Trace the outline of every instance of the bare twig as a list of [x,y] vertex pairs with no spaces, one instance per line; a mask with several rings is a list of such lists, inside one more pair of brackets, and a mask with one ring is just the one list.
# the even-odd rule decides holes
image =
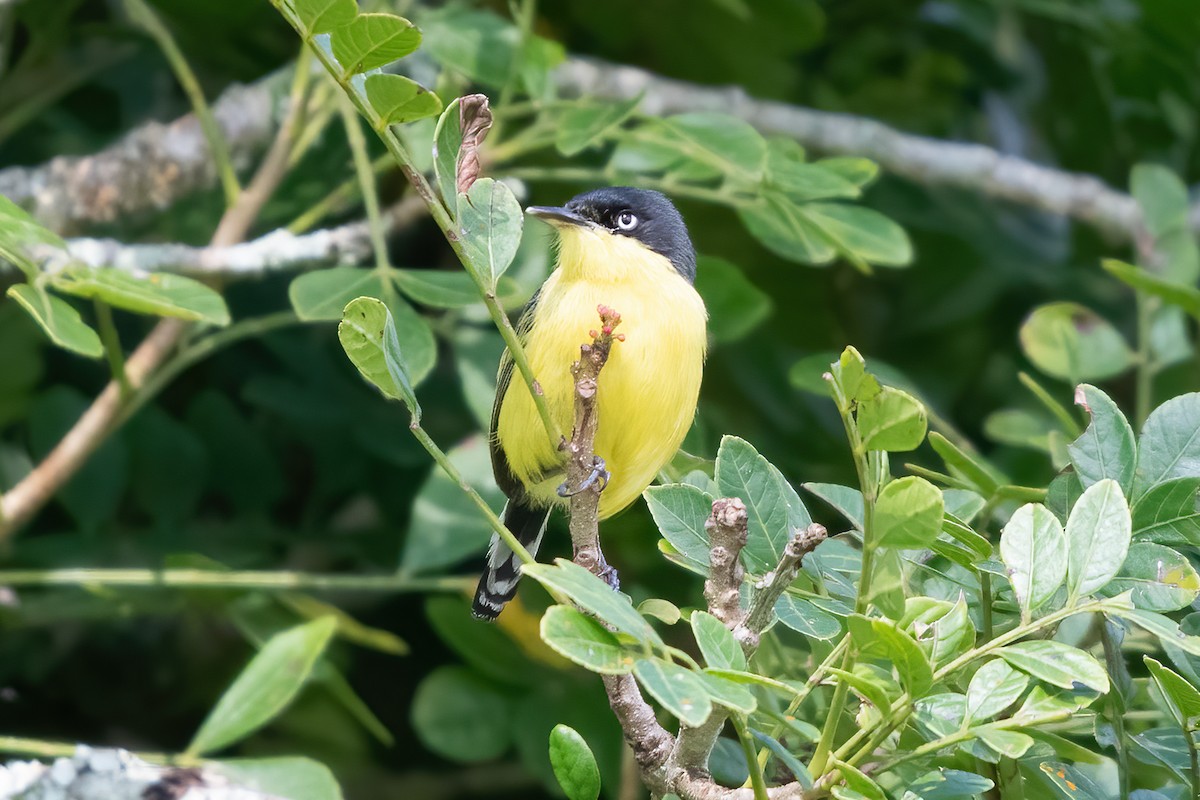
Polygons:
[[[697,729],[682,728],[678,741],[658,723],[654,710],[646,702],[634,678],[627,674],[602,676],[607,695],[641,773],[642,780],[656,797],[673,792],[686,800],[753,800],[754,789],[728,789],[713,782],[707,771],[707,756],[727,716],[714,709],[709,722]],[[599,502],[604,483],[597,479],[598,463],[593,450],[597,426],[599,378],[613,344],[624,337],[613,332],[620,323],[620,315],[605,306],[598,307],[602,330],[591,332],[593,342],[582,345],[580,358],[571,369],[575,382],[575,422],[572,437],[564,446],[568,453],[566,486],[571,493],[570,526],[576,562],[603,578],[611,575],[599,543]],[[730,577],[722,580],[718,602],[729,612],[729,588],[723,585],[742,572],[735,562],[745,537],[746,513],[741,501],[735,499],[714,501],[712,527],[724,541],[734,563],[723,567]],[[800,558],[818,542],[811,539],[811,529],[792,538],[804,544],[790,544],[776,573],[793,577]],[[804,791],[798,782],[767,790],[768,797],[779,800],[804,798]],[[731,611],[727,616],[739,617],[734,624],[741,625],[740,612]],[[680,758],[681,749],[692,757]],[[733,610],[738,608],[734,590]],[[774,581],[766,591],[773,591]]]
[[713,500],[711,515],[704,526],[710,542],[710,572],[704,586],[704,593],[710,612],[732,629],[743,621],[744,615],[740,604],[744,570],[740,561],[740,554],[747,541],[747,513],[743,502],[737,498]]
[[785,547],[778,566],[765,581],[765,585],[756,591],[750,610],[743,622],[733,628],[734,634],[745,650],[748,647],[757,648],[759,636],[769,623],[776,602],[797,577],[803,558],[828,537],[826,527],[813,522],[804,531],[796,530]]

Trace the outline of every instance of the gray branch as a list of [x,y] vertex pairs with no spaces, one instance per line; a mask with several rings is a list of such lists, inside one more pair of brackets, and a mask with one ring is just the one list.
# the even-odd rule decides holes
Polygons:
[[[1111,188],[1094,176],[1043,166],[982,145],[947,141],[903,133],[872,119],[822,111],[752,97],[739,87],[709,87],[661,77],[641,69],[574,57],[559,68],[555,75],[558,88],[566,94],[625,100],[643,94],[641,110],[652,115],[696,111],[716,111],[738,116],[764,133],[785,135],[822,154],[863,156],[878,162],[883,169],[921,184],[955,186],[1079,220],[1111,236],[1132,241],[1142,218],[1132,196]],[[1200,231],[1200,202],[1193,205],[1190,217],[1193,228]]]
[[[371,256],[371,246],[368,225],[363,220],[336,227],[299,235],[280,229],[248,242],[229,246],[193,246],[171,243],[125,244],[111,239],[77,238],[68,240],[68,251],[71,258],[95,267],[110,268],[137,273],[168,272],[199,276],[219,275],[232,279],[262,276],[270,272],[292,271],[312,266],[334,264],[343,265],[363,263]],[[424,203],[412,196],[385,210],[382,219],[385,236],[411,224],[424,212]],[[52,270],[60,266],[51,258],[44,263],[44,269]]]
[[[642,109],[650,114],[716,110],[744,119],[764,133],[785,135],[820,153],[864,156],[875,160],[886,170],[920,184],[955,186],[1079,220],[1115,238],[1132,239],[1141,219],[1131,195],[1111,188],[1093,176],[1047,167],[976,144],[946,141],[903,133],[872,119],[756,99],[736,87],[711,87],[665,78],[641,69],[574,57],[559,67],[553,78],[564,95],[624,99],[643,94]],[[112,146],[90,156],[63,156],[37,167],[11,167],[0,171],[0,192],[58,231],[74,231],[90,224],[112,221],[152,209],[163,209],[190,193],[216,185],[217,179],[204,137],[194,115],[188,114],[171,123],[148,123],[130,132]],[[243,166],[266,145],[283,116],[288,73],[285,69],[251,85],[229,87],[213,106],[236,163]],[[1200,231],[1200,201],[1191,213],[1192,226]]]
[[149,798],[177,798],[181,800],[287,800],[278,796],[238,785],[211,767],[185,769],[150,764],[123,750],[95,749],[80,745],[72,758],[59,758],[51,763],[15,761],[0,767],[0,799],[43,800],[142,800]]
[[[67,234],[98,223],[108,223],[152,210],[165,210],[183,197],[217,184],[217,174],[208,145],[195,114],[187,114],[170,123],[150,122],[137,127],[106,148],[88,156],[59,156],[40,166],[0,169],[0,193],[32,213],[42,224]],[[213,114],[228,144],[234,165],[243,169],[267,146],[286,113],[291,68],[275,72],[253,84],[230,86],[213,105]]]

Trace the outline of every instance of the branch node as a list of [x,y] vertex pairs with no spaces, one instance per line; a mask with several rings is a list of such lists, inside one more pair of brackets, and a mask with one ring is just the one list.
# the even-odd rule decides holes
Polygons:
[[740,590],[744,576],[744,570],[740,562],[740,553],[747,541],[747,512],[744,504],[740,498],[723,498],[713,501],[711,515],[704,525],[711,544],[710,557],[710,574],[705,583],[704,592],[710,612],[732,629],[742,621]]

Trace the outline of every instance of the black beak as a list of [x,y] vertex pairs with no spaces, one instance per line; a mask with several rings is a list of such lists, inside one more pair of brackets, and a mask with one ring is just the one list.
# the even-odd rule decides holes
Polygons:
[[539,218],[556,227],[560,226],[571,225],[585,227],[594,227],[595,223],[588,219],[565,207],[530,206],[526,209],[526,213]]

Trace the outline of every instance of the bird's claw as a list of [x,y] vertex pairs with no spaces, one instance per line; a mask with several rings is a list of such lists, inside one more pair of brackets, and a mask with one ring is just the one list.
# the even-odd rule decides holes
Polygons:
[[592,471],[575,490],[569,489],[566,480],[557,488],[557,493],[560,497],[567,498],[592,488],[600,480],[598,492],[602,491],[606,488],[611,476],[607,470],[604,459],[594,455]]

